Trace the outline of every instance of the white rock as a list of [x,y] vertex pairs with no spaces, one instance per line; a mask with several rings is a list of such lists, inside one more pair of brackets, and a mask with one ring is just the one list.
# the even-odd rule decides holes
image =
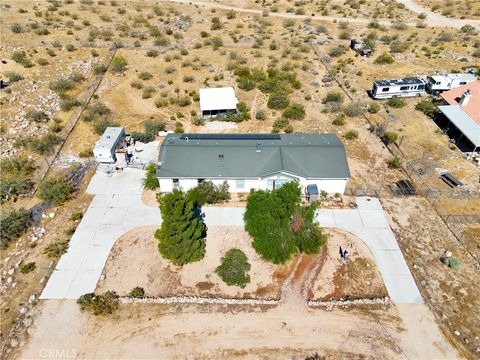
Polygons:
[[13,280],[12,277],[8,277],[7,279],[7,283],[9,284],[12,283]]
[[50,212],[48,216],[51,218],[53,218],[55,215],[56,214],[52,212],[51,214]]
[[460,336],[460,332],[457,330],[455,330],[454,333],[456,336]]
[[445,252],[445,257],[448,258],[450,258],[452,256],[452,252],[448,251]]
[[26,314],[29,310],[29,308],[25,306],[23,306],[24,307],[21,307],[19,312],[21,313],[19,314]]
[[8,271],[8,275],[13,275],[15,271],[15,268],[12,268]]
[[11,347],[17,347],[19,345],[19,341],[15,339],[12,339],[10,343]]
[[35,302],[36,298],[37,297],[33,294],[29,297],[28,302],[29,304],[33,304]]

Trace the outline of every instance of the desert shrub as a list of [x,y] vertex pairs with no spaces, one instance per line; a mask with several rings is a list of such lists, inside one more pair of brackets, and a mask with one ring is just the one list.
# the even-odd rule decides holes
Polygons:
[[299,104],[290,104],[284,111],[282,116],[286,118],[287,119],[300,120],[304,118],[305,116],[305,110],[303,105]]
[[394,58],[393,60],[392,56],[387,53],[384,53],[380,55],[375,59],[375,63],[378,64],[390,64],[394,63]]
[[340,46],[336,46],[330,50],[329,55],[332,57],[339,57],[345,54],[346,52],[346,47],[344,46],[338,45]]
[[60,257],[67,252],[69,245],[68,241],[60,240],[62,241],[57,241],[50,244],[45,247],[43,253],[45,255],[49,258],[58,258]]
[[111,64],[111,68],[113,72],[119,73],[123,72],[126,68],[127,64],[128,64],[126,59],[123,57],[119,55],[116,55],[112,60]]
[[358,138],[358,132],[354,130],[352,130],[348,131],[345,135],[345,138],[348,140],[353,140]]
[[156,91],[155,87],[151,86],[148,86],[143,88],[142,97],[142,99],[147,99],[152,97],[152,96]]
[[20,195],[27,195],[33,188],[33,183],[30,179],[31,175],[35,170],[37,168],[32,160],[27,159],[26,157],[16,156],[12,156],[0,160],[0,203],[16,197]]
[[134,88],[139,89],[143,88],[143,86],[142,82],[135,80],[130,83],[130,86]]
[[69,220],[73,221],[77,221],[82,219],[83,217],[83,213],[81,212],[76,212],[72,213],[69,219]]
[[395,142],[398,138],[398,134],[394,132],[387,132],[389,131],[385,132],[382,138],[383,142],[387,145],[388,145]]
[[104,64],[95,64],[93,67],[93,72],[97,75],[98,75],[102,74],[106,72],[107,68]]
[[477,31],[474,26],[468,24],[461,27],[460,32],[465,33],[465,34],[474,36],[477,35]]
[[17,23],[15,23],[11,25],[10,28],[12,32],[17,34],[22,33],[23,29],[21,25]]
[[145,189],[154,190],[158,188],[159,186],[159,181],[156,175],[157,167],[155,163],[150,163],[150,164],[146,166],[145,171],[146,171],[146,175],[144,179],[143,180],[143,186]]
[[33,111],[28,111],[25,116],[27,119],[36,122],[44,122],[48,121],[48,116],[43,111],[31,110]]
[[192,202],[195,207],[200,207],[206,204],[211,204],[222,203],[230,199],[229,187],[226,181],[221,185],[216,185],[209,181],[203,181],[194,188],[190,189],[186,194],[186,199]]
[[25,274],[29,273],[35,270],[36,266],[36,263],[34,262],[24,263],[20,268],[20,273]]
[[458,259],[453,257],[444,257],[443,259],[442,257],[442,262],[450,268],[456,269],[460,268],[461,264],[461,260]]
[[105,116],[110,114],[111,110],[104,104],[98,101],[93,103],[92,103],[88,106],[84,112],[83,116],[83,120],[87,122],[91,122],[95,120],[99,117]]
[[182,123],[178,121],[175,123],[175,127],[174,132],[177,133],[184,133],[185,131]]
[[332,122],[332,124],[337,126],[341,126],[345,125],[346,121],[345,120],[345,116],[343,114],[339,114],[339,115],[335,117],[335,118]]
[[26,53],[23,51],[17,51],[12,54],[11,59],[16,62],[20,64],[26,68],[29,68],[33,66],[33,64],[27,57]]
[[250,282],[250,277],[247,272],[250,270],[251,266],[245,253],[239,249],[234,248],[229,250],[221,260],[221,264],[216,268],[215,272],[226,284],[230,286],[235,285],[245,289],[246,284]]
[[262,120],[260,121],[266,120],[267,116],[266,112],[264,110],[260,109],[256,111],[255,118],[258,120]]
[[0,213],[0,248],[5,249],[9,244],[11,242],[17,239],[26,232],[29,227],[31,226],[32,222],[28,212],[24,209],[16,210],[12,209],[10,210],[2,210]]
[[43,58],[39,58],[37,61],[37,63],[41,66],[45,66],[49,64],[49,61],[47,59]]
[[145,292],[143,288],[141,287],[135,287],[129,292],[128,296],[134,298],[142,298],[145,296]]
[[135,131],[131,133],[131,136],[136,140],[143,143],[148,143],[155,140],[155,136],[156,135],[143,132],[141,132]]
[[357,102],[352,102],[343,107],[343,112],[346,116],[351,117],[355,117],[364,114],[365,110],[361,103]]
[[185,107],[192,104],[191,103],[190,97],[186,96],[182,96],[184,97],[180,97],[176,100],[176,104],[181,107]]
[[286,92],[282,91],[275,91],[270,94],[270,95],[268,99],[267,106],[271,109],[279,110],[287,108],[289,104],[289,100],[288,95]]
[[156,57],[160,54],[159,53],[157,50],[149,50],[146,52],[146,56],[149,57],[155,58]]
[[74,107],[76,107],[82,105],[82,103],[76,99],[72,97],[64,95],[65,96],[62,96],[60,104],[60,107],[62,111],[69,111]]
[[393,97],[387,100],[387,105],[388,105],[393,108],[401,108],[405,106],[406,106],[406,101],[403,99],[399,97]]
[[323,97],[322,103],[326,104],[331,103],[342,103],[344,97],[342,93],[335,91],[329,91],[324,98]]
[[83,150],[79,152],[79,156],[80,158],[84,158],[93,157],[94,156],[93,151],[93,149],[85,149],[87,150]]
[[73,188],[71,184],[63,177],[51,177],[46,179],[39,185],[38,194],[39,198],[47,202],[51,203],[55,205],[61,205],[70,198],[73,192]]
[[71,44],[67,44],[65,47],[65,48],[68,52],[72,52],[76,50],[75,46]]
[[187,199],[186,195],[179,189],[175,189],[170,193],[157,196],[163,221],[160,229],[155,232],[155,237],[159,240],[158,247],[160,254],[165,258],[171,261],[174,265],[181,266],[185,264],[201,260],[204,256],[205,252],[205,246],[206,226],[195,212],[193,203]]
[[50,89],[60,95],[61,95],[70,90],[74,88],[74,83],[71,79],[63,77],[62,77],[58,79],[51,82],[50,81],[49,87]]
[[190,83],[194,82],[195,81],[195,77],[191,75],[185,75],[183,78],[183,82]]
[[377,103],[373,102],[369,104],[367,111],[372,114],[377,113],[380,109],[380,105]]
[[30,180],[26,178],[7,178],[0,181],[0,204],[2,204],[6,201],[13,199],[14,201],[19,196],[24,195],[28,195],[33,189],[34,183]]
[[16,82],[20,81],[24,79],[23,76],[15,72],[11,71],[7,71],[6,73],[5,71],[5,76],[7,77],[10,82]]
[[219,18],[217,17],[213,17],[211,21],[211,30],[218,30],[222,28],[223,26]]
[[166,107],[168,104],[168,100],[167,100],[163,98],[157,98],[159,99],[155,100],[155,105],[157,108]]
[[387,164],[388,168],[393,169],[397,169],[401,168],[401,159],[396,156],[387,161]]
[[435,118],[434,117],[437,112],[437,107],[435,103],[431,100],[429,99],[426,99],[422,100],[416,104],[415,109],[422,112],[426,115],[431,118]]
[[390,51],[393,53],[402,53],[406,51],[409,47],[409,44],[406,42],[401,42],[397,40],[395,41],[393,41],[390,45]]
[[151,73],[147,72],[142,72],[138,74],[138,78],[145,81],[146,80],[148,80],[152,78],[154,76]]
[[106,118],[100,118],[102,119],[98,119],[93,122],[93,126],[92,128],[94,132],[98,135],[102,135],[105,131],[107,127],[116,127],[120,125],[116,122],[110,119]]
[[109,291],[102,294],[96,295],[92,293],[83,295],[77,300],[77,304],[79,304],[82,311],[86,310],[90,312],[96,316],[103,316],[112,314],[119,307],[118,297],[116,293],[112,291]]
[[58,136],[54,134],[49,133],[44,135],[39,138],[31,139],[26,143],[32,151],[38,154],[43,155],[47,155],[52,153],[55,145],[61,143],[62,139]]

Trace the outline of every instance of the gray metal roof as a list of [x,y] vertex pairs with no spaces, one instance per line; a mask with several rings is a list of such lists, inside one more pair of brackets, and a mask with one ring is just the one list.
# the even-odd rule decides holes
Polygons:
[[281,134],[275,139],[269,134],[209,134],[205,134],[206,138],[197,139],[199,134],[169,134],[165,139],[160,150],[157,173],[160,178],[261,178],[281,172],[306,178],[319,179],[346,179],[350,177],[349,169],[345,152],[343,145],[335,134]]
[[468,114],[464,112],[460,105],[445,105],[443,106],[438,106],[439,111],[440,111],[471,141],[474,146],[480,146],[480,125],[473,120]]

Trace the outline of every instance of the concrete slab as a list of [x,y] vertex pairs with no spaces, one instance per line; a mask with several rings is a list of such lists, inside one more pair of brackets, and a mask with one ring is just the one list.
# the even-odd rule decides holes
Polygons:
[[243,227],[244,223],[243,216],[246,208],[234,207],[228,207],[230,208],[222,207],[206,207],[202,209],[205,215],[204,221],[207,226],[239,226]]
[[359,212],[363,223],[366,228],[375,229],[388,229],[389,227],[388,221],[385,216],[383,210],[372,210],[361,209]]
[[336,221],[335,216],[333,211],[325,211],[324,209],[320,209],[317,213],[316,220],[320,227],[336,227]]
[[347,209],[343,210],[332,210],[333,215],[334,213],[336,227],[342,228],[350,232],[354,233],[358,231],[364,227],[364,225],[358,209]]

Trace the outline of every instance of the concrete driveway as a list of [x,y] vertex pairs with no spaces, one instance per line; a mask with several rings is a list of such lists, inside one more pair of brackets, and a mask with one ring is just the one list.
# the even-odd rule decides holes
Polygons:
[[340,210],[320,209],[317,214],[316,218],[321,227],[332,227],[341,229],[349,232],[357,236],[365,243],[366,243],[372,252],[391,299],[395,303],[424,303],[418,289],[407,265],[379,201],[375,198],[371,198],[361,197],[356,199],[358,205],[358,209],[342,209]]

